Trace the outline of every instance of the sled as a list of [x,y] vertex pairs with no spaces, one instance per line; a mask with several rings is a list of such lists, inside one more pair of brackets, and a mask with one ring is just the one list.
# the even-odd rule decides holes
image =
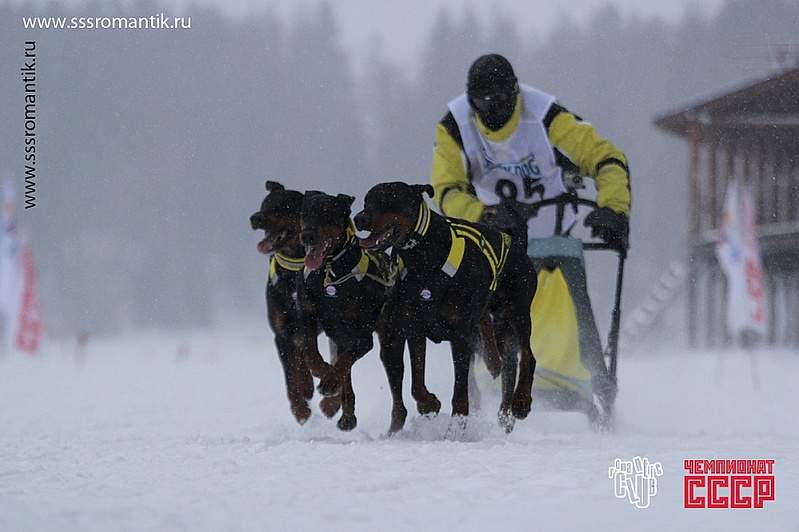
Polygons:
[[[541,208],[556,208],[556,234],[552,237],[528,240],[528,252],[538,273],[538,289],[531,313],[533,322],[532,347],[537,360],[534,393],[537,404],[549,409],[580,411],[586,413],[592,425],[600,430],[610,428],[617,387],[618,342],[621,317],[621,302],[624,268],[627,251],[621,244],[594,241],[586,242],[570,235],[571,227],[563,231],[562,224],[565,209],[572,209],[576,215],[580,206],[596,208],[596,202],[579,196],[573,190],[559,196],[528,204],[515,203],[511,206],[525,221],[536,216]],[[618,258],[614,299],[608,336],[602,345],[588,293],[584,253],[602,251],[615,253]]]

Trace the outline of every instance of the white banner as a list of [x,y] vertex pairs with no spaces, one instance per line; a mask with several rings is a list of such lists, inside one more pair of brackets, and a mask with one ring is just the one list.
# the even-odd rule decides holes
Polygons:
[[42,333],[41,319],[35,280],[35,273],[31,248],[19,238],[15,212],[15,199],[13,187],[8,181],[3,188],[2,213],[0,221],[0,314],[2,337],[2,349],[6,351],[21,351],[33,354],[38,350]]
[[727,279],[728,289],[727,318],[729,330],[735,337],[746,330],[764,336],[767,331],[767,326],[765,296],[759,246],[756,233],[755,212],[751,192],[734,180],[729,183],[723,210],[719,241],[716,250],[716,254]]
[[20,256],[20,245],[15,214],[15,194],[10,182],[6,182],[3,187],[2,210],[0,238],[0,316],[2,320],[2,348],[8,352],[15,348],[14,341],[18,324],[20,302],[22,286],[19,256]]

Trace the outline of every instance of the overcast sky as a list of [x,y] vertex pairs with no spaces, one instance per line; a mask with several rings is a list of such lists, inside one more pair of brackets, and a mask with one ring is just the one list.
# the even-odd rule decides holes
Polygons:
[[[563,0],[556,5],[548,0],[403,0],[399,1],[377,0],[328,0],[334,5],[344,45],[352,57],[354,66],[358,68],[379,38],[383,55],[399,64],[411,67],[416,64],[420,51],[441,8],[446,7],[456,18],[470,5],[480,18],[490,22],[495,14],[510,16],[518,22],[519,28],[545,36],[557,31],[557,24],[565,15],[581,24],[590,23],[591,15],[603,5],[614,4],[624,15],[659,16],[670,21],[678,21],[689,7],[707,14],[715,12],[725,0]],[[218,6],[234,16],[244,16],[253,10],[262,10],[266,6],[275,8],[280,15],[289,19],[300,16],[303,8],[316,4],[323,0],[161,0],[166,5],[183,7],[191,3]],[[82,3],[82,0],[59,0],[68,4]],[[38,0],[43,4],[49,0]]]
[[[564,0],[556,4],[547,0],[404,0],[400,1],[370,0],[334,0],[333,4],[337,14],[344,44],[353,57],[355,66],[367,56],[375,41],[375,37],[379,37],[384,55],[400,64],[410,66],[414,65],[440,9],[445,6],[456,17],[470,5],[481,19],[488,21],[497,13],[509,16],[518,22],[519,27],[546,36],[557,29],[557,24],[564,14],[580,23],[590,23],[590,17],[598,8],[609,3],[615,5],[624,14],[637,14],[643,16],[660,16],[671,21],[679,20],[689,7],[704,13],[714,13],[722,4],[724,0]],[[320,0],[272,0],[268,2],[261,0],[199,0],[203,3],[222,6],[231,13],[241,14],[265,4],[275,6],[282,16],[293,17],[305,6],[316,4]],[[182,6],[189,0],[170,0]]]

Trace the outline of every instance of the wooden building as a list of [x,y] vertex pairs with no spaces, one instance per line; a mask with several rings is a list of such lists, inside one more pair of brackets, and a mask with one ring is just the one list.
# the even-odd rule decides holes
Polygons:
[[725,323],[726,283],[715,256],[715,246],[718,240],[720,217],[728,181],[734,178],[749,186],[753,193],[757,215],[757,233],[761,248],[768,310],[769,331],[766,339],[769,344],[799,346],[799,68],[779,71],[766,78],[689,105],[679,110],[656,118],[656,125],[687,140],[689,144],[689,211],[691,215],[688,240],[690,267],[688,290],[688,326],[691,345],[723,346],[731,342]]

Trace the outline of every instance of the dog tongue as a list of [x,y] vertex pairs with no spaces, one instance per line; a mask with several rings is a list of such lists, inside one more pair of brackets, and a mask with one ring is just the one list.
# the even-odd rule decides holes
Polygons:
[[314,247],[309,250],[306,247],[306,253],[304,261],[305,266],[308,270],[313,271],[319,269],[322,265],[324,261],[325,255],[325,246],[320,245]]
[[271,253],[273,249],[273,246],[271,242],[269,242],[267,238],[265,238],[257,244],[257,248],[260,253],[267,254]]

